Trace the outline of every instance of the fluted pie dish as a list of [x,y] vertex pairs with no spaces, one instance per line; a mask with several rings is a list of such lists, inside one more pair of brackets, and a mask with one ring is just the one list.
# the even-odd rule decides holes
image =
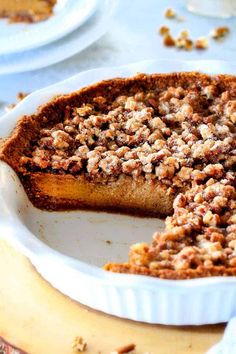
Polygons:
[[[77,270],[86,284],[94,278],[101,283],[102,305],[96,305],[95,299],[86,299],[86,289],[80,294],[70,294],[60,280],[45,274],[44,266],[36,263],[30,251],[30,257],[41,273],[62,291],[84,303],[110,313],[142,321],[177,324],[212,323],[228,319],[234,310],[234,305],[224,313],[211,314],[208,319],[197,315],[180,315],[180,309],[175,307],[173,319],[167,309],[167,298],[170,304],[185,298],[190,307],[192,288],[199,284],[198,307],[202,307],[203,294],[223,283],[227,283],[234,297],[236,293],[235,285],[236,263],[236,177],[235,172],[236,152],[236,77],[224,73],[211,75],[197,71],[202,63],[166,63],[172,70],[161,68],[164,73],[160,73],[160,62],[147,62],[140,65],[139,71],[144,68],[146,73],[133,76],[138,65],[110,70],[116,78],[100,81],[71,93],[77,84],[75,78],[40,92],[38,96],[45,97],[45,102],[39,102],[35,94],[25,100],[25,104],[31,101],[33,105],[18,122],[16,127],[5,141],[1,153],[1,159],[16,172],[31,202],[37,208],[54,211],[77,210],[90,210],[153,217],[165,217],[165,227],[162,232],[158,226],[150,244],[151,235],[140,242],[140,237],[130,248],[128,261],[110,258],[104,261],[104,270],[94,270],[87,279],[84,266]],[[81,87],[91,83],[90,76],[96,81],[101,79],[103,69],[78,75],[82,80]],[[137,311],[140,300],[145,302],[142,312]],[[133,300],[132,310],[127,309],[130,295]],[[114,292],[114,299],[106,303],[106,297]],[[61,267],[68,270],[68,263],[59,262]],[[218,300],[222,295],[220,290],[215,296]],[[161,296],[163,309],[157,304]],[[9,124],[8,133],[13,123],[9,118]],[[43,105],[35,111],[38,102]],[[92,245],[88,244],[88,254]]]

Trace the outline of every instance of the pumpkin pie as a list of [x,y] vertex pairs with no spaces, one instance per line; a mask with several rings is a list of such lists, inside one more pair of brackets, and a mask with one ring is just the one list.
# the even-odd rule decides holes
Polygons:
[[139,243],[131,247],[128,262],[123,264],[106,264],[105,269],[109,271],[147,275],[164,278],[180,279],[220,275],[236,275],[236,174],[235,170],[236,156],[236,77],[224,75],[212,76],[192,72],[148,75],[141,74],[132,78],[124,79],[120,78],[104,81],[68,95],[57,97],[43,106],[33,115],[22,117],[10,137],[3,146],[1,156],[18,174],[32,203],[37,207],[49,210],[88,209],[115,211],[126,213],[166,217],[166,231],[154,233],[151,244]]

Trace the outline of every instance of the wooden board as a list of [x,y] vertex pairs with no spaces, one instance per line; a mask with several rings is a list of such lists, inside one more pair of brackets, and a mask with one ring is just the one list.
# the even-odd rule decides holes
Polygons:
[[153,354],[202,354],[221,338],[224,329],[224,325],[193,327],[174,327],[144,324],[112,317],[96,311],[91,310],[75,302],[63,295],[48,284],[36,271],[27,259],[16,251],[4,241],[0,239],[0,335],[7,341],[30,354],[73,354],[72,343],[75,336],[82,336],[88,344],[87,354],[108,354],[118,347],[132,342],[136,344],[136,354],[142,354],[146,353]]

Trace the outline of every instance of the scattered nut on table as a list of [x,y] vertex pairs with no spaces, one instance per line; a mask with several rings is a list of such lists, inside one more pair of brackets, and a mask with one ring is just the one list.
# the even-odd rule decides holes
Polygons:
[[159,29],[159,33],[162,37],[163,36],[169,33],[170,31],[169,27],[165,26],[161,26]]
[[164,37],[163,42],[164,45],[170,47],[171,47],[175,46],[176,42],[175,44],[175,39],[173,38],[171,34],[167,33]]
[[167,8],[164,13],[164,16],[167,18],[172,19],[176,17],[176,15],[175,11],[171,8]]
[[[192,40],[189,36],[187,30],[182,30],[179,36],[176,38],[172,35],[169,26],[162,25],[159,29],[159,33],[163,38],[163,44],[168,47],[175,47],[179,49],[183,49],[189,51],[190,51],[194,48],[198,50],[204,50],[208,48],[208,37],[202,37],[195,39],[197,40]],[[210,32],[210,35],[213,39],[218,40],[223,39],[230,31],[229,27],[225,26],[221,26],[214,29]],[[164,16],[169,19],[181,19],[172,8],[167,8],[164,13]]]
[[230,31],[229,27],[223,26],[222,27],[218,27],[212,30],[210,34],[212,38],[218,40],[216,39],[221,39],[227,35]]
[[15,103],[9,104],[5,106],[5,111],[8,112],[12,110],[17,104],[18,103],[24,99],[28,94],[29,93],[19,92],[16,97],[17,102]]
[[180,49],[188,50],[192,50],[193,48],[193,41],[189,38],[189,34],[187,30],[183,30],[179,33],[181,34],[176,38],[176,47]]
[[112,354],[124,354],[133,352],[136,346],[134,343],[132,343],[118,348],[115,350],[109,353]]
[[84,337],[79,336],[75,337],[75,338],[73,342],[72,347],[75,353],[84,352],[87,348],[87,344],[83,338]]
[[195,48],[198,49],[204,49],[208,48],[208,39],[205,37],[202,37],[198,38],[195,42]]

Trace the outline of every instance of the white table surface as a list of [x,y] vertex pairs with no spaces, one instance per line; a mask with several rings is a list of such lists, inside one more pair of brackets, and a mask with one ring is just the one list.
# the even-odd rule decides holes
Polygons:
[[[81,71],[96,67],[120,65],[142,60],[155,58],[162,59],[217,59],[234,61],[236,58],[236,17],[227,20],[197,16],[189,13],[184,6],[184,1],[178,0],[120,0],[120,2],[111,28],[102,38],[84,51],[61,63],[36,71],[11,75],[4,75],[0,76],[0,101],[5,101],[11,103],[15,101],[16,94],[20,91],[26,92],[30,92],[67,78]],[[189,52],[164,47],[162,43],[161,38],[157,32],[161,24],[166,24],[173,30],[173,34],[177,35],[182,29],[188,29],[192,38],[208,35],[211,29],[223,25],[227,25],[231,28],[231,33],[223,42],[219,43],[211,40],[209,44],[209,49],[202,51],[193,50]],[[165,7],[171,7],[175,9],[178,14],[185,17],[185,21],[181,22],[165,19],[163,14]]]

